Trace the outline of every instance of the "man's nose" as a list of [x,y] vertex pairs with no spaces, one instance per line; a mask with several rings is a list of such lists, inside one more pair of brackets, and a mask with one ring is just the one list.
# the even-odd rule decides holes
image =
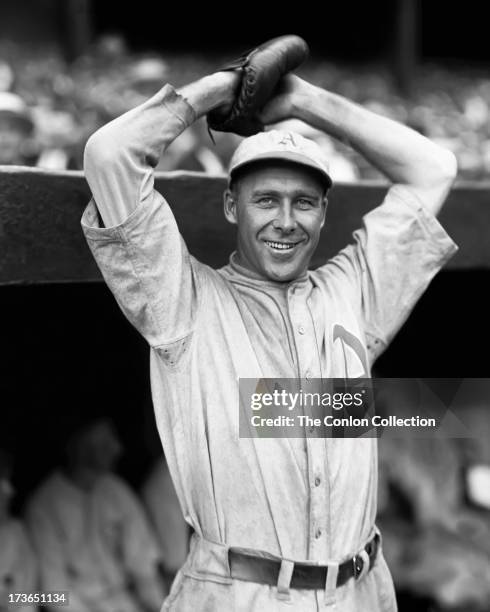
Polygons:
[[284,233],[290,233],[294,231],[297,227],[297,223],[291,203],[285,202],[279,207],[277,215],[273,222],[273,227],[278,230]]

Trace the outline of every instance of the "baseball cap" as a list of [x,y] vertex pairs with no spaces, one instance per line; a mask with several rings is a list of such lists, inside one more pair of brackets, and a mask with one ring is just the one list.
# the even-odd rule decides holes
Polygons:
[[328,189],[332,185],[327,158],[317,143],[293,131],[271,130],[253,135],[243,140],[237,148],[231,159],[229,167],[230,178],[235,171],[253,162],[261,160],[284,160],[303,165],[317,170],[322,176]]
[[11,92],[0,92],[0,116],[4,116],[18,122],[29,132],[33,130],[33,121],[28,106],[20,96]]

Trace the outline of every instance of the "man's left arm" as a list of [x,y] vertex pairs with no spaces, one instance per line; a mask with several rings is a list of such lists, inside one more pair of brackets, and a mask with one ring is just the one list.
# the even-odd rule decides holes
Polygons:
[[263,109],[260,118],[266,124],[272,123],[288,118],[297,118],[351,146],[386,176],[392,183],[408,186],[412,194],[421,201],[425,208],[435,215],[439,212],[448,194],[457,173],[457,162],[453,153],[404,125],[370,111],[336,94],[313,85],[293,75],[288,75],[283,79],[281,92]]
[[458,249],[435,218],[449,192],[456,173],[456,162],[453,154],[407,127],[363,108],[341,97],[313,86],[294,76],[288,76],[283,81],[283,90],[264,108],[261,119],[266,122],[276,122],[288,116],[298,118],[350,144],[368,159],[394,183],[382,204],[364,216],[362,226],[353,234],[354,241],[318,270],[333,299],[346,300],[359,312],[364,330],[371,363],[386,347],[406,319],[434,276]]

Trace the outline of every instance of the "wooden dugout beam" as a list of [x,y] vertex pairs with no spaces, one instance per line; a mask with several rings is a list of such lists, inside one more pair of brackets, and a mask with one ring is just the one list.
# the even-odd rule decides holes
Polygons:
[[[0,285],[93,281],[101,278],[83,237],[80,226],[80,218],[89,197],[89,190],[82,172],[53,172],[21,167],[0,167]],[[172,207],[190,252],[200,260],[214,267],[224,265],[234,247],[235,234],[224,218],[222,211],[222,193],[226,183],[224,177],[210,177],[200,173],[174,172],[157,176],[157,188],[167,199]],[[459,246],[461,251],[448,263],[447,269],[490,268],[490,183],[466,183],[454,188],[441,215],[441,222]],[[350,241],[351,234],[359,226],[362,215],[380,203],[387,188],[384,184],[363,182],[352,185],[336,185],[331,193],[326,225],[312,267],[318,266]]]

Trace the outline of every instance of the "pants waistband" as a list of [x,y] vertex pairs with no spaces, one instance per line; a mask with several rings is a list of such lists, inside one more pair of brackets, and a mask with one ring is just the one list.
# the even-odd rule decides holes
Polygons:
[[246,548],[239,548],[211,541],[194,533],[191,539],[189,556],[183,568],[185,574],[201,580],[207,580],[224,584],[230,584],[233,579],[231,573],[229,561],[229,553],[230,547],[237,551],[253,554],[254,556],[292,563],[299,563],[316,567],[320,565],[332,566],[339,565],[356,555],[360,554],[376,534],[379,536],[379,530],[374,526],[369,535],[360,545],[358,549],[336,560],[309,561],[290,559],[285,559],[264,551]]

